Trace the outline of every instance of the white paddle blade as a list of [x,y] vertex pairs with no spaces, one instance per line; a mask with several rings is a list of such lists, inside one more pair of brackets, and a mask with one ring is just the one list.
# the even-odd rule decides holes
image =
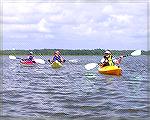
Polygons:
[[13,59],[12,60],[16,59],[16,57],[11,55],[9,55],[9,59]]
[[34,59],[34,60],[36,63],[45,64],[45,61],[41,59]]
[[99,64],[95,63],[90,63],[85,65],[85,69],[89,70],[94,68]]
[[132,56],[137,56],[141,55],[141,50],[137,50],[131,53]]
[[69,60],[69,62],[76,63],[79,61],[76,59],[72,59],[74,60]]

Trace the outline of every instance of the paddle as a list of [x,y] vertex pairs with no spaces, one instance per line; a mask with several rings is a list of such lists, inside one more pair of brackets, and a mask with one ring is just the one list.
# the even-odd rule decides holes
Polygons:
[[23,58],[19,58],[15,56],[9,55],[9,59],[15,60],[16,59],[21,59]]
[[[98,67],[98,63],[89,63],[84,66],[86,68],[84,69],[90,70],[96,67],[97,65]],[[136,50],[134,51],[130,54],[132,56],[137,56],[141,55],[141,50]],[[124,57],[130,56],[128,55],[124,55],[126,56],[121,56]]]
[[90,63],[85,65],[85,69],[89,70],[94,68],[99,64],[97,63]]
[[67,60],[72,63],[77,63],[79,61],[76,59],[72,59],[74,60]]
[[[79,61],[77,59],[69,60],[65,60],[65,58],[63,62],[67,62],[66,61],[73,63],[77,63]],[[48,59],[48,62],[51,63],[50,59]]]
[[[41,64],[45,64],[45,61],[41,59],[34,59],[35,62]],[[19,58],[15,56],[9,55],[9,59],[15,60],[16,59],[21,59],[23,58]]]
[[137,50],[133,52],[132,51],[131,56],[137,56],[141,55],[141,50]]
[[34,60],[36,63],[45,64],[45,61],[41,59],[34,59]]

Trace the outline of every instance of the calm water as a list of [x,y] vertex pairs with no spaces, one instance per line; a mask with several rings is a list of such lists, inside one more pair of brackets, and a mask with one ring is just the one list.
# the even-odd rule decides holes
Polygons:
[[[2,83],[1,92],[0,91],[2,98],[1,115],[0,119],[5,120],[33,120],[57,120],[61,119],[68,120],[72,119],[89,120],[93,119],[98,120],[100,119],[103,120],[107,119],[112,120],[121,120],[121,118],[125,118],[122,120],[127,120],[135,118],[135,120],[145,120],[149,118],[149,112],[150,108],[149,101],[150,100],[148,94],[150,91],[149,83],[148,66],[148,56],[132,57],[128,57],[123,59],[121,66],[123,70],[123,73],[121,77],[106,75],[102,75],[97,72],[97,68],[87,71],[84,67],[85,64],[93,62],[98,62],[101,57],[95,56],[65,56],[66,60],[78,59],[78,63],[72,63],[67,61],[62,68],[56,70],[51,68],[48,63],[42,65],[38,65],[34,67],[24,67],[19,64],[19,60],[9,60],[8,56],[5,56],[1,62],[2,67],[1,68],[1,85]],[[46,56],[41,59],[48,59],[48,57]]]

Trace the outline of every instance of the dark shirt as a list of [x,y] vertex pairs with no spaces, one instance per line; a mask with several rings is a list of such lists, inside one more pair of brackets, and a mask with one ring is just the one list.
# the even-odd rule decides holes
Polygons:
[[54,56],[53,59],[53,61],[57,61],[56,60],[59,62],[63,62],[61,60],[61,57],[59,56]]
[[28,59],[32,61],[33,60],[33,56],[29,56],[29,58]]

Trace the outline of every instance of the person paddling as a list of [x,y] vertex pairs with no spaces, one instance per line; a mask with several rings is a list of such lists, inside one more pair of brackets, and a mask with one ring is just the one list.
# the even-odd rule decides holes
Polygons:
[[23,61],[29,61],[35,63],[36,63],[34,60],[33,52],[29,52],[27,59],[20,59]]
[[51,62],[50,59],[48,60],[51,64],[52,63],[56,61],[61,62],[59,63],[64,63],[66,61],[61,55],[60,51],[55,51]]
[[30,52],[28,56],[28,58],[30,61],[34,61],[34,59],[33,52]]
[[123,57],[124,56],[121,56],[117,59],[113,59],[113,56],[111,51],[110,50],[106,50],[104,53],[104,55],[102,59],[101,58],[100,66],[102,67],[106,66],[110,66],[119,65],[120,64]]

